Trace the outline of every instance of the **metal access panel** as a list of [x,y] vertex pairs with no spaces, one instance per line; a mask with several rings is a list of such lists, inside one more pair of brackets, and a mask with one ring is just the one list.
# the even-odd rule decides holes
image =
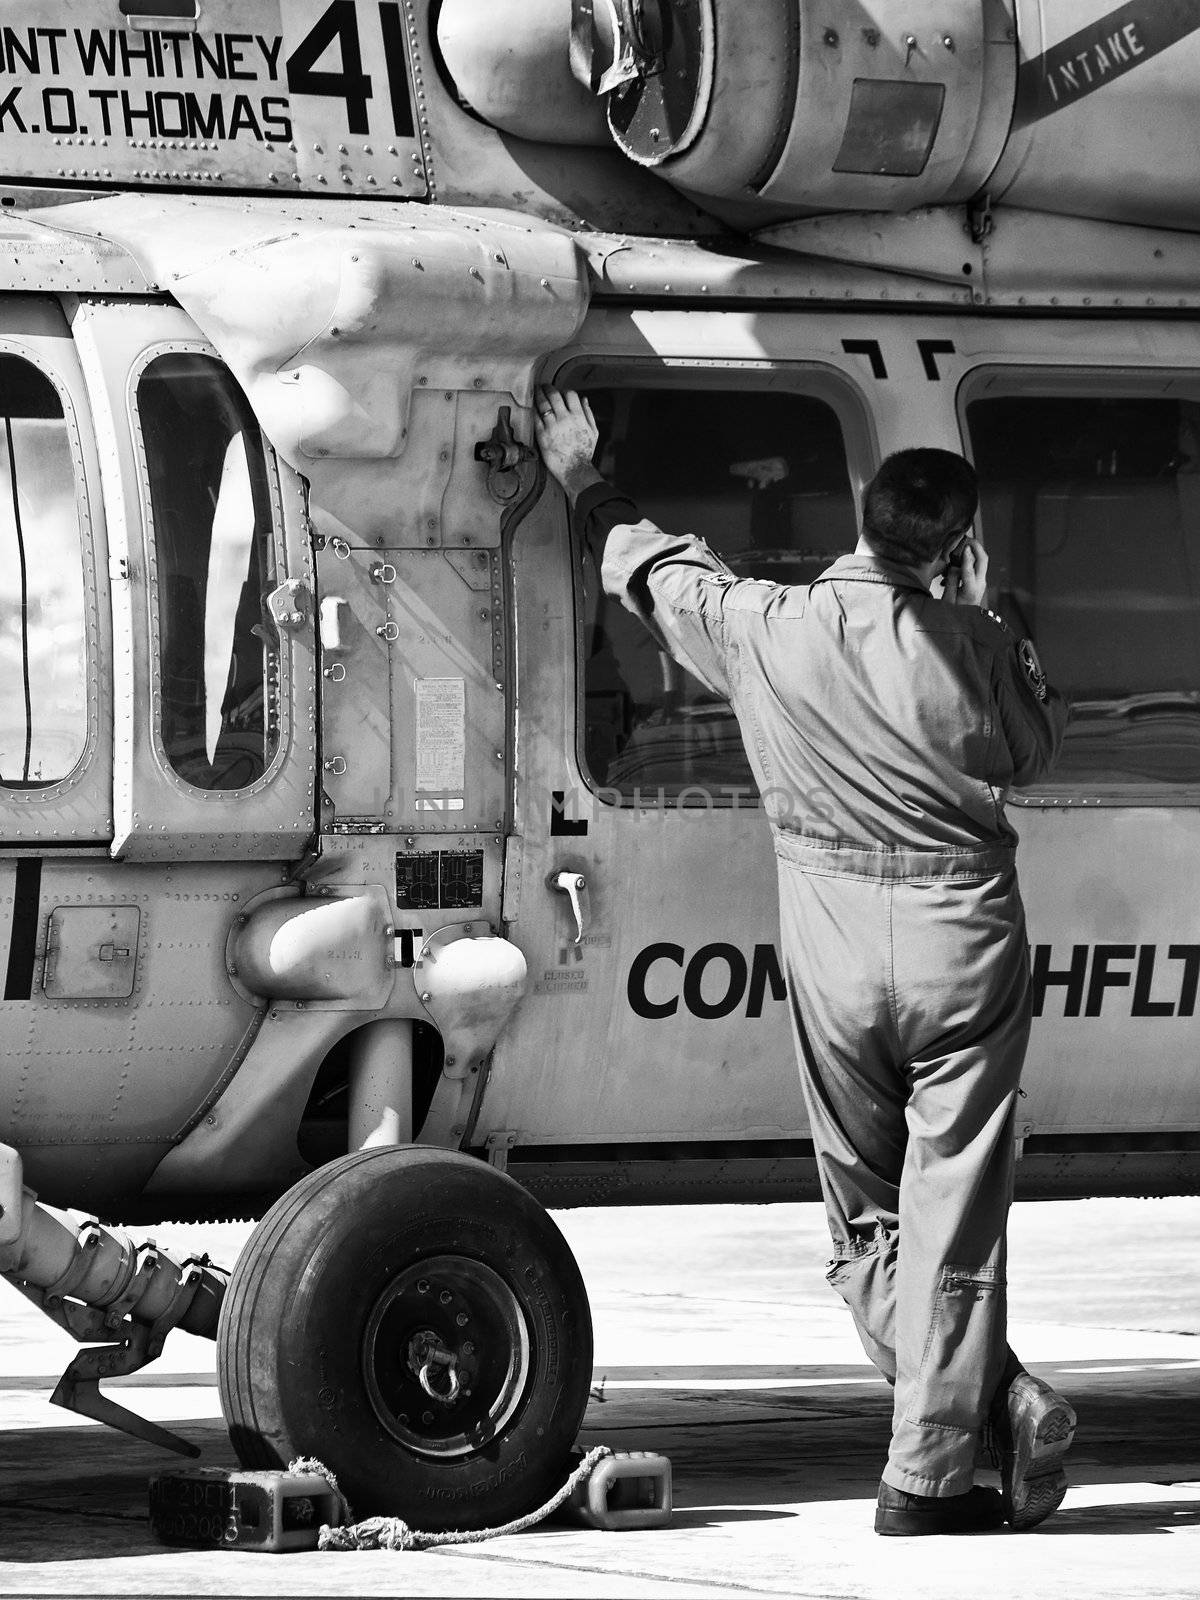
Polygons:
[[400,828],[426,832],[497,831],[504,815],[506,758],[506,703],[504,691],[504,616],[500,551],[472,548],[388,550],[385,555],[397,574],[389,589],[388,612],[396,634],[390,645],[393,716],[393,778]]
[[141,911],[132,905],[54,907],[48,918],[43,984],[43,991],[49,998],[67,1000],[126,999],[132,994],[136,975]]

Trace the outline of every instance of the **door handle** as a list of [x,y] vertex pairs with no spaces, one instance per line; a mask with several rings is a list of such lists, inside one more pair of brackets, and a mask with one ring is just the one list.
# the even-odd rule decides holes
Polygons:
[[584,875],[573,871],[561,870],[547,876],[547,886],[553,890],[568,895],[577,930],[573,943],[578,946],[582,941],[586,924],[590,917],[590,910],[587,881]]

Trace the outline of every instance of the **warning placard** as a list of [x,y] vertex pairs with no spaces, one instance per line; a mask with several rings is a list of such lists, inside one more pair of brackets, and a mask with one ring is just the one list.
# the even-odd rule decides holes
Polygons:
[[416,786],[419,794],[449,797],[462,792],[465,780],[466,709],[465,698],[465,680],[458,678],[422,678],[416,680]]

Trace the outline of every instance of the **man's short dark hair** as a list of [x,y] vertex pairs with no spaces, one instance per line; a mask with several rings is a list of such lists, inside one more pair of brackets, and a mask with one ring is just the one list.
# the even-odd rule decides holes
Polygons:
[[876,554],[886,560],[916,567],[936,559],[953,535],[966,529],[974,518],[978,503],[978,485],[974,469],[961,455],[937,448],[910,448],[886,457],[865,491],[863,506],[863,534]]

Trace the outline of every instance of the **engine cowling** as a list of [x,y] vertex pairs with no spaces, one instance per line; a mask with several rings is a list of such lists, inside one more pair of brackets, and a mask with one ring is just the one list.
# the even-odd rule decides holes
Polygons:
[[983,193],[1020,207],[1179,228],[1200,228],[1200,164],[1194,159],[1200,122],[1200,0],[1112,8],[1111,0],[912,0],[901,10],[883,0],[583,0],[443,0],[437,32],[446,68],[475,114],[522,138],[566,144],[615,144],[628,158],[732,221],[759,221],[837,211],[901,211],[968,200]]

